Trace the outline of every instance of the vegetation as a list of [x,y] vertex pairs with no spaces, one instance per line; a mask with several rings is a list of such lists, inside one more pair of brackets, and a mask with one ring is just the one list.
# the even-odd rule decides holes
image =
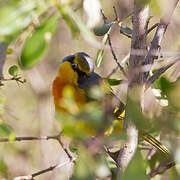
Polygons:
[[[136,0],[132,1],[76,0],[4,0],[0,2],[0,117],[0,179],[7,179],[88,179],[120,179],[127,180],[135,178],[140,180],[149,179],[169,179],[173,180],[180,179],[180,145],[179,141],[180,129],[180,97],[179,93],[180,87],[179,73],[180,67],[179,62],[180,56],[179,49],[180,25],[179,18],[180,14],[178,0],[174,0],[170,3],[166,0]],[[58,71],[61,58],[76,52],[86,52],[94,59],[95,71],[104,78],[107,86],[92,86],[88,94],[96,101],[89,101],[82,110],[78,108],[71,88],[66,88],[63,97],[63,102],[69,109],[69,113],[55,113],[51,90],[53,81]],[[119,114],[114,120],[113,110],[115,115]],[[117,105],[119,109],[114,110]]]

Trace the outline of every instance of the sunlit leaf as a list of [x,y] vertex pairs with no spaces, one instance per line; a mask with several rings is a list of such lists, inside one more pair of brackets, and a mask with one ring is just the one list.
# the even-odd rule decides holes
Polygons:
[[56,14],[47,19],[38,27],[35,30],[32,34],[32,36],[28,37],[23,47],[20,61],[20,65],[24,68],[29,68],[36,64],[47,48],[49,44],[49,41],[53,33],[55,33],[57,25],[58,19],[58,15]]
[[128,27],[121,24],[120,27],[120,33],[121,33],[129,37],[133,36],[132,35],[132,29],[131,29]]
[[123,80],[113,79],[106,78],[106,80],[110,86],[115,86],[119,85],[122,81]]
[[33,13],[37,5],[38,4],[34,1],[25,0],[23,1],[10,1],[7,3],[1,3],[0,8],[0,39],[2,42],[9,43],[20,33],[23,28],[24,28],[31,22]]
[[159,79],[155,81],[155,87],[156,87],[161,90],[161,94],[163,95],[167,95],[170,90],[172,89],[173,85],[173,84],[168,81],[165,77],[160,77]]
[[[104,56],[104,49],[98,49],[95,61],[96,66],[99,67],[100,67],[101,64]],[[107,43],[108,35],[109,34],[105,34],[105,35],[102,41],[102,45],[105,45]]]
[[11,76],[16,77],[18,74],[19,69],[18,66],[15,65],[11,66],[8,70],[8,72]]
[[114,23],[115,22],[111,22],[109,23],[105,23],[99,27],[94,28],[94,32],[96,36],[104,36],[109,30]]

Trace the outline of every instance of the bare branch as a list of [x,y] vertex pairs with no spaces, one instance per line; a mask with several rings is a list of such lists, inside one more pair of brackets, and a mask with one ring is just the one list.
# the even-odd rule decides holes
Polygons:
[[61,138],[62,132],[57,135],[53,136],[34,136],[18,137],[13,138],[15,139],[7,138],[0,138],[0,142],[8,142],[21,141],[25,141],[40,140],[48,140],[53,139],[58,141],[62,148],[65,152],[70,160],[72,160],[72,156],[71,155],[68,151],[66,147],[65,148],[61,140]]
[[54,170],[55,169],[56,169],[71,163],[75,161],[76,159],[75,158],[70,160],[69,160],[63,163],[62,163],[48,167],[48,168],[37,172],[29,175],[15,177],[14,180],[32,180],[36,177],[40,175]]
[[158,23],[155,24],[147,30],[147,34],[148,34],[153,30],[160,24]]
[[157,71],[147,80],[147,84],[146,88],[147,88],[153,83],[165,72],[167,71],[165,70],[167,70],[175,64],[177,62],[173,62],[171,63],[166,66],[161,68]]
[[19,137],[15,137],[13,140],[9,138],[0,138],[0,142],[7,142],[22,141],[37,140],[43,140],[56,139],[57,140],[61,135],[61,133],[57,134],[59,135],[51,136],[33,136]]
[[0,42],[0,77],[3,77],[3,66],[5,61],[6,55],[7,47],[4,43]]
[[0,82],[7,81],[16,81],[21,83],[25,83],[26,82],[25,78],[23,81],[21,78],[22,77],[13,77],[8,79],[4,78],[0,78]]
[[[118,61],[118,60],[115,53],[113,48],[112,45],[112,44],[109,33],[108,34],[108,43],[112,54],[115,61],[119,68],[122,72],[125,77],[127,78],[127,75],[125,71],[124,70],[124,69]],[[107,18],[104,14],[102,10],[101,11],[103,18],[105,24],[107,19]]]
[[[170,22],[171,17],[176,7],[179,0],[174,0],[172,6],[170,6],[171,8],[168,12],[168,14],[165,14],[164,17],[162,17],[158,26],[155,34],[153,39],[151,43],[151,46],[145,59],[145,65],[149,64],[153,64],[154,60],[158,58],[158,55],[160,47],[161,42],[163,37]],[[149,70],[148,72],[144,73],[144,81],[146,80],[149,74]]]
[[159,166],[155,169],[151,171],[148,175],[149,179],[150,179],[155,176],[159,174],[161,174],[166,171],[166,170],[171,168],[171,167],[175,166],[175,162],[174,161],[168,162],[168,159],[165,160],[159,164]]

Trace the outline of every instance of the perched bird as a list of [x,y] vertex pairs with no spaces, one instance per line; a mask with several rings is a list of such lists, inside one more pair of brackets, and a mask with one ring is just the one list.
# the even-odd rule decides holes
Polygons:
[[63,91],[65,87],[69,86],[73,89],[74,93],[74,98],[79,107],[79,108],[83,107],[87,100],[86,94],[84,90],[94,85],[98,85],[102,79],[98,74],[94,72],[94,68],[93,61],[90,56],[83,52],[79,52],[72,55],[70,55],[64,58],[61,63],[59,68],[57,77],[56,78],[53,83],[52,91],[54,98],[55,109],[60,112],[67,112],[67,109],[63,106],[61,104],[61,99],[63,95]]
[[[68,113],[73,113],[74,111],[74,105],[72,108],[68,108],[69,104],[67,104],[63,101],[64,93],[65,89],[70,88],[73,93],[74,99],[75,100],[77,109],[83,109],[89,99],[87,95],[87,90],[93,86],[94,85],[100,85],[103,80],[98,74],[94,72],[94,67],[92,58],[90,56],[83,52],[78,52],[76,53],[68,56],[63,59],[62,60],[60,65],[59,68],[57,76],[53,82],[52,91],[54,98],[54,100],[55,108],[57,112]],[[154,137],[143,131],[138,134],[146,141],[155,147],[159,150],[165,155],[167,156],[169,154],[167,149],[157,140]],[[121,132],[123,127],[123,121],[121,117],[122,112],[124,115],[124,109],[125,107],[121,102],[115,109],[114,111],[115,125],[118,124],[117,127],[119,127],[119,132]],[[112,130],[111,129],[107,132],[107,131],[104,133],[110,134]],[[117,124],[117,119],[120,120]],[[109,90],[111,91],[110,87]]]

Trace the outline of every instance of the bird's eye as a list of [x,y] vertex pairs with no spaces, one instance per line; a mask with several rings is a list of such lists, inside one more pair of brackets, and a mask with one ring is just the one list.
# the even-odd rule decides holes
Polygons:
[[73,63],[71,65],[74,70],[77,69],[77,64]]
[[83,78],[86,78],[88,76],[85,74],[83,74]]

